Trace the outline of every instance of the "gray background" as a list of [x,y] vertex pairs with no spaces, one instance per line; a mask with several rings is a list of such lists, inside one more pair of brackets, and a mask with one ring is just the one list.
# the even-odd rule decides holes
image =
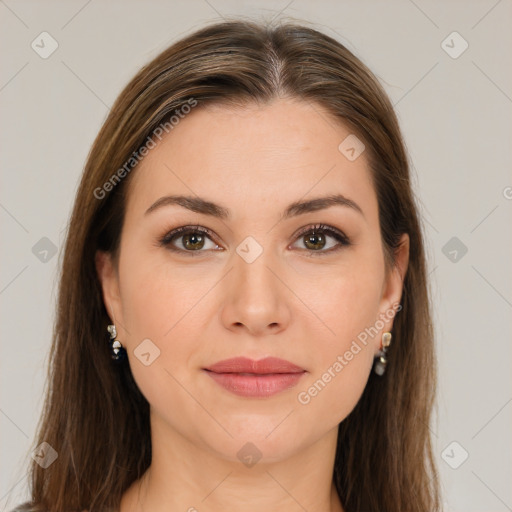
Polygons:
[[[60,250],[78,179],[94,137],[123,86],[141,66],[175,40],[213,20],[239,15],[268,20],[275,16],[306,21],[341,41],[373,69],[396,106],[412,162],[415,186],[421,206],[428,243],[428,257],[436,324],[440,377],[439,410],[431,426],[442,483],[446,512],[512,511],[512,458],[511,313],[512,303],[511,240],[512,178],[511,174],[512,62],[511,0],[451,1],[402,0],[381,2],[280,0],[269,2],[238,2],[234,0],[148,1],[69,1],[65,2],[0,0],[0,45],[3,63],[0,82],[1,130],[1,161],[0,220],[2,233],[0,286],[1,370],[0,403],[1,454],[0,507],[11,507],[27,497],[25,475],[40,411],[53,318]],[[45,60],[30,45],[45,30],[58,42],[58,49]],[[469,46],[461,55],[465,40]]]

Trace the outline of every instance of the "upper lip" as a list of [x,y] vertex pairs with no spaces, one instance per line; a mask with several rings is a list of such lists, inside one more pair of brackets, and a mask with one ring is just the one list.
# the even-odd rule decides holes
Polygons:
[[287,373],[300,373],[306,370],[286,360],[273,357],[268,357],[258,360],[254,360],[244,357],[238,357],[220,361],[204,369],[217,373],[241,373],[264,374]]

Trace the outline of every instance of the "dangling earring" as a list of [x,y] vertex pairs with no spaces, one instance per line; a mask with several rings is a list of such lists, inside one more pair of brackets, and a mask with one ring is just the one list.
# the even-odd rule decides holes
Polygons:
[[107,329],[110,335],[110,339],[109,341],[111,352],[111,356],[113,360],[118,361],[124,360],[126,356],[126,351],[123,347],[119,340],[116,339],[117,335],[116,329],[115,325],[111,324],[113,325],[108,325]]
[[392,335],[389,331],[382,334],[382,349],[378,353],[375,359],[374,366],[374,371],[377,375],[382,376],[386,370],[387,360],[386,354],[391,341]]

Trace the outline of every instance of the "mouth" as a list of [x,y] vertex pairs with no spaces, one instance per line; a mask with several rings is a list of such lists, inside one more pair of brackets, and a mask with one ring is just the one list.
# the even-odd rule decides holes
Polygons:
[[203,370],[210,377],[223,388],[236,395],[251,398],[266,398],[294,387],[308,371],[286,360],[275,358],[267,358],[257,361],[246,358],[235,358],[221,361]]

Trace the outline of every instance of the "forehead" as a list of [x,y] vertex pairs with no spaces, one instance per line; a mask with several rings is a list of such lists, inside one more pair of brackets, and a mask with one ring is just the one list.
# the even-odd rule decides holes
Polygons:
[[127,211],[145,209],[161,196],[173,193],[202,196],[230,207],[239,217],[278,208],[282,205],[310,196],[340,193],[354,200],[370,213],[378,208],[365,152],[352,161],[338,147],[349,137],[354,137],[349,128],[334,118],[319,105],[298,100],[280,99],[264,105],[249,104],[242,107],[219,105],[205,105],[194,109],[180,120],[169,133],[144,158],[135,170],[129,189]]

